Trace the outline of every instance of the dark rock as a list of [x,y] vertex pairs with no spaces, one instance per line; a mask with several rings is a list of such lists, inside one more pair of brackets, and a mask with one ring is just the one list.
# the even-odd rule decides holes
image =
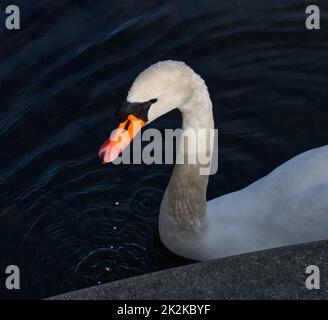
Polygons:
[[[298,245],[273,249],[194,264],[109,283],[99,286],[72,292],[51,298],[68,300],[79,299],[328,299],[328,241],[321,241]],[[305,286],[305,281],[308,276],[305,272],[306,267],[310,265],[317,265],[320,269],[320,290],[308,290]]]

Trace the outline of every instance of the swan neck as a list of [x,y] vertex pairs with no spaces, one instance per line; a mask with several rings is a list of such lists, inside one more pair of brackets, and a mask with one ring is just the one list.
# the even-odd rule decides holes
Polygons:
[[[208,175],[200,174],[202,165],[199,160],[206,154],[209,161],[211,161],[213,145],[208,141],[202,141],[201,136],[198,137],[197,147],[188,145],[189,134],[195,131],[198,135],[198,130],[202,130],[202,134],[205,134],[205,139],[209,140],[209,133],[214,128],[212,109],[212,104],[206,87],[203,81],[197,89],[193,97],[183,106],[179,108],[182,114],[182,135],[188,139],[180,139],[177,155],[177,159],[183,159],[183,163],[175,165],[171,178],[163,199],[160,212],[160,221],[166,228],[170,228],[172,232],[176,232],[180,234],[186,233],[188,235],[202,232],[205,226],[206,208],[206,193],[208,181]],[[190,159],[193,159],[192,163],[186,162]],[[205,150],[202,146],[206,145]]]

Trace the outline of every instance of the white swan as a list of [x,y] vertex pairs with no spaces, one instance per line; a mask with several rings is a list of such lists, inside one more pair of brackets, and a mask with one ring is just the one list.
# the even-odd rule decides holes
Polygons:
[[[184,257],[197,260],[206,260],[297,243],[328,239],[328,145],[301,154],[280,166],[268,175],[243,189],[206,202],[206,192],[208,177],[199,175],[199,164],[176,165],[161,204],[159,219],[159,231],[162,242],[173,252]],[[214,127],[212,111],[212,105],[206,85],[199,75],[182,62],[164,61],[153,65],[141,73],[134,82],[128,94],[127,100],[115,115],[120,123],[121,134],[124,126],[129,132],[132,123],[141,127],[177,107],[182,113],[183,121],[182,130],[202,128],[210,129]],[[104,162],[112,162],[120,151],[114,151],[115,143],[113,139],[107,141],[99,152]],[[122,150],[130,140],[121,145]]]

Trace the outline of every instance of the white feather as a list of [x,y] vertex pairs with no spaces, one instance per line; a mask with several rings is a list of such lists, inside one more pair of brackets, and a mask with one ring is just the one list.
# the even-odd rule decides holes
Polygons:
[[[272,173],[241,190],[212,200],[206,203],[206,192],[208,177],[199,176],[199,165],[176,165],[161,205],[159,223],[159,230],[162,241],[170,250],[179,255],[196,260],[206,260],[259,250],[328,238],[328,145],[299,155],[277,168]],[[214,127],[211,102],[205,82],[190,68],[182,62],[164,61],[151,66],[139,75],[129,91],[128,100],[132,102],[140,102],[158,98],[158,102],[152,105],[148,114],[150,122],[177,107],[181,110],[183,119],[182,130],[204,128],[209,130]]]

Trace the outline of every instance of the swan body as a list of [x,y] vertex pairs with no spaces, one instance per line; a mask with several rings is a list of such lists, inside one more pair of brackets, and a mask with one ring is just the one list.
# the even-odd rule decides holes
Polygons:
[[328,146],[308,151],[297,156],[277,168],[271,173],[241,190],[214,199],[207,202],[207,213],[200,232],[192,233],[182,231],[184,224],[180,224],[169,218],[167,205],[170,201],[167,197],[167,192],[161,207],[160,218],[160,232],[162,240],[172,251],[182,256],[197,260],[206,260],[299,243],[327,239],[328,235],[328,173],[325,165],[328,160]]
[[[326,239],[328,238],[328,145],[301,154],[283,164],[267,175],[243,189],[206,202],[206,192],[209,176],[199,174],[200,164],[176,164],[162,200],[159,217],[159,231],[162,242],[173,252],[184,257],[196,260],[206,260],[281,246]],[[182,130],[203,128],[209,130],[214,128],[211,100],[205,82],[190,68],[182,62],[172,61],[164,61],[149,67],[136,78],[129,92],[127,101],[130,106],[138,106],[138,116],[143,113],[145,125],[176,107],[182,112]],[[186,149],[181,147],[179,152],[187,154],[193,152],[213,152],[213,145],[209,145],[205,150]],[[126,114],[126,108],[120,114]]]

